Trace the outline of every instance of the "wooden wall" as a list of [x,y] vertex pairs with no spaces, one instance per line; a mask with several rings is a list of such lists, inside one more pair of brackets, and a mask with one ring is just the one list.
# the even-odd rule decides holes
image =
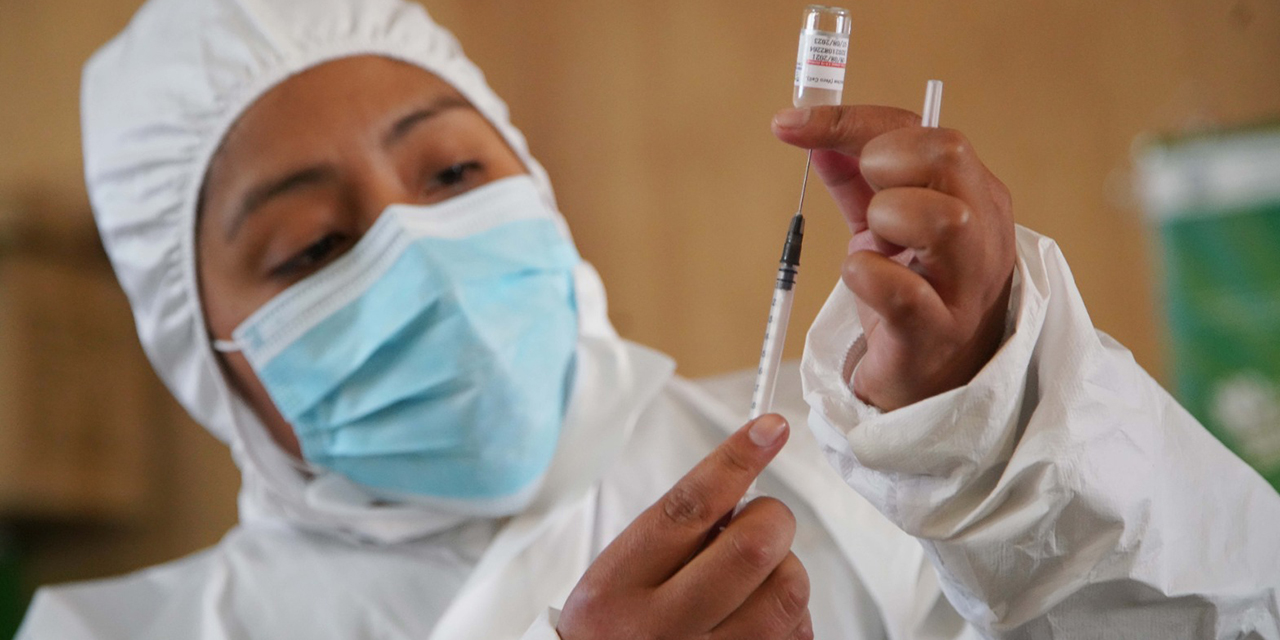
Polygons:
[[[685,376],[709,374],[754,366],[781,236],[798,194],[804,154],[775,142],[767,127],[773,111],[788,105],[801,2],[753,0],[647,0],[642,2],[446,0],[429,3],[436,18],[454,30],[514,113],[554,180],[582,251],[600,270],[610,290],[613,320],[624,335],[676,355]],[[942,124],[967,132],[987,164],[1012,187],[1018,221],[1056,238],[1065,250],[1096,324],[1132,348],[1139,362],[1159,374],[1164,363],[1143,227],[1128,191],[1130,147],[1140,133],[1275,117],[1280,111],[1280,3],[1275,0],[1062,0],[1014,3],[992,0],[947,3],[881,0],[849,5],[856,17],[844,101],[891,104],[918,110],[927,78],[947,81]],[[81,176],[77,111],[79,68],[89,53],[124,25],[138,0],[0,0],[0,202],[59,202],[50,220],[74,226],[88,221]],[[55,529],[30,542],[29,562],[37,581],[105,574],[169,558],[211,543],[234,521],[235,473],[224,450],[167,404],[157,425],[166,480],[145,520],[112,529]],[[811,184],[805,263],[788,354],[799,356],[803,331],[836,280],[846,241],[844,226],[825,194]]]

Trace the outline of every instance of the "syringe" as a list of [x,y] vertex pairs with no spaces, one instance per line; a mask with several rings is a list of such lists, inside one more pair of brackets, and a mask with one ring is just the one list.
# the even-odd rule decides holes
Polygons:
[[[846,9],[809,4],[804,12],[795,72],[793,105],[798,108],[840,104],[851,28],[850,14]],[[803,206],[812,159],[812,151],[808,151],[798,207],[790,222],[777,275],[748,419],[753,419],[770,412],[792,307],[804,228]]]

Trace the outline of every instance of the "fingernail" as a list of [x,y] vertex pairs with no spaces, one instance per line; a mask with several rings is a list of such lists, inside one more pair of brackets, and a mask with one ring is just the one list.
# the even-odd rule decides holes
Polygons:
[[749,437],[753,443],[760,447],[768,447],[776,443],[779,438],[784,434],[787,428],[786,422],[776,415],[771,414],[759,417],[749,429]]
[[803,127],[810,120],[811,114],[811,110],[807,108],[801,109],[788,109],[778,112],[774,117],[773,121],[776,127],[787,129]]

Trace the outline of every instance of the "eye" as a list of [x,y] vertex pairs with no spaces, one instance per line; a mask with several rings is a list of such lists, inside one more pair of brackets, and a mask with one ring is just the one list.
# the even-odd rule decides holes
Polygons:
[[454,164],[435,174],[429,182],[425,191],[427,195],[433,195],[441,189],[457,191],[465,190],[464,187],[478,175],[483,167],[478,161],[468,161]]
[[294,279],[308,274],[323,265],[336,255],[346,241],[346,236],[336,233],[330,233],[311,244],[286,261],[271,270],[271,277],[283,279]]

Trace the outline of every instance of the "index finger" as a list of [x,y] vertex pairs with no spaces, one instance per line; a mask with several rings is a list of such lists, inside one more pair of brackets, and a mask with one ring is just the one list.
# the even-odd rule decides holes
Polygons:
[[852,156],[858,156],[868,142],[882,134],[898,129],[921,126],[921,117],[913,112],[892,107],[864,105],[838,105],[785,110],[776,114],[772,123],[773,132],[782,141],[805,149],[833,149]]
[[628,558],[620,573],[627,573],[632,584],[656,586],[672,575],[701,547],[713,525],[734,508],[752,483],[785,444],[789,431],[786,421],[777,414],[766,414],[738,430],[695,466],[660,499],[639,516],[609,547],[618,546],[617,552]]

